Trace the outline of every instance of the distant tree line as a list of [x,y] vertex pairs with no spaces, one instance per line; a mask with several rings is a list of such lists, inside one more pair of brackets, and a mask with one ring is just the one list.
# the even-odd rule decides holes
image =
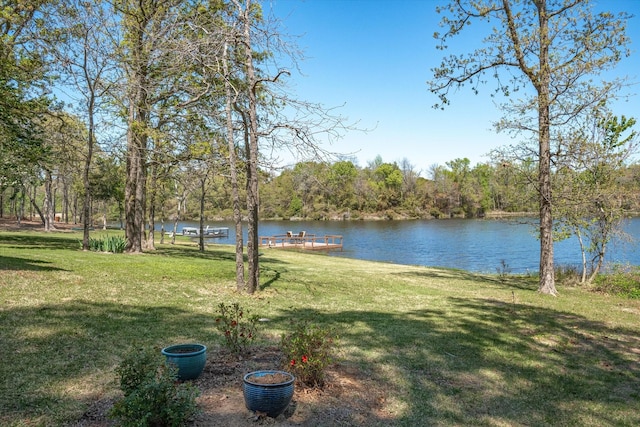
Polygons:
[[[362,168],[349,159],[332,162],[301,162],[278,173],[260,172],[260,219],[346,220],[380,219],[387,220],[416,219],[475,218],[498,215],[535,214],[537,192],[532,178],[535,174],[534,161],[498,161],[472,164],[468,158],[458,158],[441,165],[432,165],[426,171],[418,169],[406,159],[399,162],[385,162],[379,157]],[[203,185],[194,165],[183,165],[154,184],[158,187],[153,207],[159,220],[169,232],[175,220],[196,221],[200,219],[202,201],[204,221],[231,220],[233,211],[228,175],[222,168]],[[100,151],[91,172],[91,222],[98,227],[111,223],[119,224],[123,221],[124,185],[124,166],[119,158]],[[51,184],[57,222],[82,223],[82,207],[83,197],[80,159],[63,159],[73,163],[57,165]],[[5,189],[0,195],[0,216],[37,217],[45,198],[45,190],[41,181],[31,185]],[[640,213],[640,163],[629,163],[608,171],[607,176],[615,177],[609,192],[625,196],[620,200],[620,208],[625,216]],[[556,173],[556,183],[569,184],[568,168]],[[565,197],[566,188],[557,191]],[[579,179],[577,171],[571,179]]]

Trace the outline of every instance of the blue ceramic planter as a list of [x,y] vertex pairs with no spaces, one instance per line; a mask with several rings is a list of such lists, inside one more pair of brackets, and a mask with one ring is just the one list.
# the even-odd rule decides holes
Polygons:
[[206,346],[201,344],[180,344],[163,348],[161,352],[166,358],[167,363],[176,365],[178,369],[178,379],[183,380],[189,380],[196,379],[203,371],[206,361]]
[[[274,418],[283,413],[291,401],[294,391],[294,385],[295,377],[289,373],[282,371],[265,370],[263,371],[257,371],[246,374],[243,379],[243,391],[246,407],[250,410],[265,413],[270,417]],[[264,376],[275,375],[282,376],[284,380],[275,384],[267,383],[263,383]]]

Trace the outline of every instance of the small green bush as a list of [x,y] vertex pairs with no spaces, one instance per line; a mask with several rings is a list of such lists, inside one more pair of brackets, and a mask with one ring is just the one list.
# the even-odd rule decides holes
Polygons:
[[281,345],[285,358],[285,369],[294,375],[302,383],[311,387],[323,387],[325,382],[325,371],[332,361],[332,353],[337,337],[333,329],[320,327],[306,322],[298,322],[293,324],[293,331],[289,334],[283,334],[281,341]]
[[255,338],[257,330],[258,316],[251,315],[246,311],[237,303],[228,304],[220,303],[218,307],[219,314],[216,318],[216,328],[224,335],[224,344],[232,351],[238,354],[246,351],[248,346]]
[[594,280],[595,290],[606,293],[622,296],[633,299],[640,299],[640,268],[633,266],[616,265],[610,273],[598,275]]
[[120,380],[120,389],[124,392],[124,397],[115,403],[109,414],[111,418],[118,420],[120,426],[129,427],[166,426],[176,427],[184,425],[197,413],[198,409],[195,400],[199,393],[198,389],[190,383],[178,383],[177,378],[177,367],[166,364],[159,351],[146,348],[140,348],[129,352],[116,370]]

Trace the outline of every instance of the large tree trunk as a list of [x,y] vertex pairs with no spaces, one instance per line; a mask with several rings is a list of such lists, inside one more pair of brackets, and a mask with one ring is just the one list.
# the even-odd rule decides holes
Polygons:
[[546,0],[539,0],[538,5],[540,28],[540,60],[539,81],[537,85],[538,97],[539,158],[539,174],[538,178],[539,192],[540,234],[540,264],[539,293],[557,295],[555,283],[553,240],[552,232],[553,228],[552,205],[551,170],[550,131],[550,106],[549,89],[550,83],[549,52],[548,21]]
[[247,76],[249,125],[249,145],[247,155],[247,199],[248,221],[248,240],[247,245],[248,269],[247,293],[252,294],[258,289],[259,284],[258,229],[258,211],[259,207],[258,184],[258,135],[257,112],[257,82],[253,63],[250,20],[251,0],[246,0],[245,7],[241,12],[243,27],[243,40],[245,56],[244,61]]
[[87,155],[85,159],[83,171],[83,187],[84,191],[83,212],[83,237],[82,246],[83,250],[88,251],[90,248],[89,244],[90,238],[90,226],[91,216],[90,211],[91,207],[90,192],[90,181],[89,177],[94,147],[94,134],[95,136],[94,115],[93,113],[95,104],[95,100],[93,92],[90,93],[88,108],[89,128],[89,133],[87,143]]
[[126,252],[137,253],[142,252],[142,246],[140,238],[141,234],[141,224],[136,221],[136,213],[138,201],[137,194],[138,180],[140,164],[139,151],[137,144],[137,139],[133,127],[135,123],[135,118],[133,100],[130,100],[127,136],[127,148],[126,167],[127,173],[125,185],[125,233],[127,241]]
[[146,136],[143,128],[146,121],[146,115],[142,108],[137,105],[143,105],[141,90],[137,90],[137,94],[131,101],[129,116],[127,137],[128,141],[127,154],[127,178],[125,186],[125,232],[127,239],[126,253],[141,253],[144,231],[145,191],[146,183]]
[[232,94],[228,64],[228,47],[226,44],[223,53],[223,68],[226,78],[225,82],[226,102],[225,108],[226,118],[227,138],[229,154],[230,177],[232,190],[233,217],[235,228],[236,245],[235,247],[236,273],[236,286],[238,291],[242,291],[245,287],[243,243],[242,217],[240,199],[239,184],[237,166],[237,160],[232,112]]

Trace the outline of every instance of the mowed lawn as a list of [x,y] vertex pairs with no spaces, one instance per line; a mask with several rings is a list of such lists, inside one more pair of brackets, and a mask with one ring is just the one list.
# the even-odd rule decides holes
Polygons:
[[640,426],[640,301],[593,293],[580,288],[559,286],[560,298],[538,295],[536,278],[481,275],[460,271],[386,264],[265,248],[260,256],[261,288],[254,297],[235,292],[235,261],[232,247],[212,245],[202,254],[192,245],[161,245],[157,251],[140,255],[117,255],[79,251],[80,233],[0,232],[0,426],[65,425],[76,421],[92,402],[119,393],[114,369],[131,346],[162,346],[185,341],[198,341],[213,347],[221,345],[221,337],[214,326],[218,303],[238,302],[253,314],[269,319],[261,330],[262,343],[277,343],[281,333],[288,330],[291,320],[305,319],[340,330],[336,359],[369,377],[385,395],[381,410],[367,419],[367,425],[439,426],[458,425],[501,426]]

